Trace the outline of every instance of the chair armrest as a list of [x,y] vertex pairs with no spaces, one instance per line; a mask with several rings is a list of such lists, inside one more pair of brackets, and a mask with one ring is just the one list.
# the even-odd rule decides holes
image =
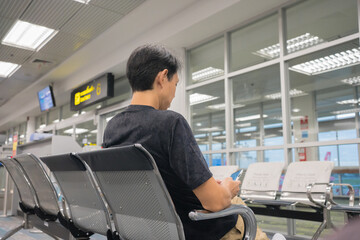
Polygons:
[[[329,189],[329,185],[331,184],[327,183],[310,183],[312,184],[308,184],[306,188],[307,188],[307,190],[306,194],[310,202],[314,203],[314,204],[323,208],[326,208],[326,205],[322,203],[315,201],[312,196],[312,188],[317,185],[324,185],[326,186],[326,190],[324,194],[327,196],[328,196]],[[325,202],[327,202],[327,198],[326,196]]]
[[353,186],[349,184],[341,183],[330,183],[329,186],[330,189],[328,190],[326,195],[327,199],[328,202],[334,205],[338,205],[337,204],[333,199],[333,192],[332,190],[334,186],[344,186],[348,187],[349,191],[349,206],[354,206],[354,202],[355,194]]
[[252,210],[248,207],[244,205],[236,205],[234,204],[229,207],[223,210],[216,212],[212,212],[206,213],[200,210],[195,210],[189,213],[189,218],[194,221],[206,220],[211,219],[219,218],[231,215],[238,214],[243,218],[245,225],[245,230],[244,237],[243,239],[247,240],[251,240],[255,239],[257,228],[257,224],[255,216]]

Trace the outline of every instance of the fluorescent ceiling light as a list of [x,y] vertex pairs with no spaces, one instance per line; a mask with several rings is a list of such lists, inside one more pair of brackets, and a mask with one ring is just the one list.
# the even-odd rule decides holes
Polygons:
[[355,99],[347,99],[349,100],[337,101],[337,104],[342,104],[340,105],[349,104],[355,104],[359,103],[360,99],[359,100]]
[[89,132],[94,134],[97,133],[97,129],[93,130]]
[[[210,105],[206,108],[217,110],[224,110],[225,108],[225,103],[221,103],[221,104]],[[236,104],[235,106],[234,104],[232,108],[240,108],[246,106],[242,104]]]
[[[89,131],[88,129],[80,128],[75,128],[75,134],[81,134]],[[73,134],[73,129],[71,128],[66,130],[65,129],[64,133],[69,134]]]
[[[251,120],[260,119],[261,117],[261,115],[259,114],[255,114],[257,115],[252,115],[245,117],[240,117],[235,119],[235,121],[247,121]],[[262,117],[264,118],[269,117],[265,114],[263,114]]]
[[340,114],[336,115],[336,119],[339,120],[344,119],[353,118],[355,117],[355,113],[346,113],[344,114]]
[[289,68],[290,70],[298,72],[303,74],[310,75],[315,75],[347,67],[359,64],[360,62],[360,54],[359,49],[353,47],[353,49],[334,54],[303,63],[295,65]]
[[337,111],[330,112],[333,114],[339,115],[343,114],[352,113],[360,112],[360,108],[355,108],[351,109],[348,109]]
[[55,119],[53,122],[53,123],[57,123],[61,121],[59,119]]
[[192,79],[195,81],[201,81],[212,78],[216,77],[221,76],[225,73],[224,72],[222,69],[212,68],[214,67],[210,67],[203,69],[199,71],[195,72],[192,73]]
[[[320,43],[324,42],[324,40],[316,36],[309,34],[311,33],[307,33],[300,36],[287,40],[287,52],[290,53],[303,49],[316,45]],[[274,44],[274,45],[261,49],[255,52],[254,54],[268,59],[272,59],[280,56],[280,44]]]
[[249,127],[251,126],[251,123],[243,123],[239,124],[237,124],[235,125],[242,128]]
[[220,127],[215,127],[217,126],[209,128],[204,128],[198,129],[198,131],[211,132],[217,131],[221,131],[224,129]]
[[38,127],[41,129],[46,127],[46,124],[42,124]]
[[7,78],[9,77],[21,67],[21,65],[15,64],[13,63],[0,61],[0,77]]
[[296,108],[292,109],[292,112],[296,112],[294,113],[300,112],[300,109]]
[[84,4],[88,4],[91,0],[75,0],[73,1],[79,2]]
[[[308,94],[302,91],[303,90],[291,89],[289,93],[290,95],[290,97],[296,97],[308,95]],[[270,94],[265,96],[265,98],[276,100],[277,99],[281,99],[281,94],[279,91],[278,93]]]
[[59,32],[43,26],[33,24],[19,20],[18,20],[6,35],[2,41],[2,44],[34,51],[38,51],[42,47],[53,37]]
[[190,104],[191,106],[194,105],[210,101],[214,100],[219,98],[220,97],[215,97],[210,95],[195,93],[190,95]]
[[356,76],[358,77],[354,77],[346,79],[341,80],[341,82],[345,83],[346,84],[353,85],[351,86],[356,86],[360,85],[360,76]]

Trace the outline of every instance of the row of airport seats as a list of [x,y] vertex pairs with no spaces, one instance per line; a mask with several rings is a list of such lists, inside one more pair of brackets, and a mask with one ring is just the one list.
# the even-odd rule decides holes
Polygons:
[[[287,168],[280,191],[279,190],[279,184],[282,173],[284,170],[284,164],[280,162],[260,162],[251,164],[242,178],[241,189],[239,195],[251,208],[255,214],[305,220],[321,222],[320,226],[314,234],[312,239],[318,239],[322,231],[326,228],[336,228],[331,221],[330,214],[331,211],[341,211],[345,213],[348,220],[360,214],[360,205],[354,206],[354,188],[349,184],[340,184],[330,183],[330,178],[334,165],[332,162],[311,161],[305,162],[292,162]],[[339,185],[345,186],[349,188],[349,201],[348,205],[339,204],[334,201],[333,196],[333,188]],[[237,166],[220,166],[218,167],[209,167],[215,177],[221,179],[225,176],[230,176],[234,171],[238,170]]]
[[[159,172],[154,160],[148,151],[139,144],[135,144],[130,146],[113,148],[81,153],[69,153],[38,158],[32,154],[23,154],[10,158],[0,159],[12,178],[18,190],[20,198],[19,204],[24,216],[24,222],[18,227],[7,232],[0,240],[7,239],[21,229],[28,229],[34,226],[56,239],[90,239],[94,233],[104,235],[110,240],[139,240],[143,239],[156,240],[181,240],[185,239],[182,223],[176,213],[173,203]],[[233,214],[239,214],[243,217],[245,224],[245,230],[244,239],[251,240],[255,238],[257,225],[254,214],[250,208],[240,205],[233,205],[228,208],[215,213],[193,210],[188,216],[195,221],[217,218]],[[48,171],[53,175],[61,193],[61,201],[49,176]]]

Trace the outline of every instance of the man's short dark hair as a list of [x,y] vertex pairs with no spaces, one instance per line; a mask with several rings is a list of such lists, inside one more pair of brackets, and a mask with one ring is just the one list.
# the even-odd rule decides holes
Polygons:
[[133,92],[138,91],[152,90],[154,81],[158,73],[165,69],[169,70],[167,76],[169,80],[176,74],[180,67],[180,63],[178,59],[168,50],[163,46],[155,44],[146,44],[135,49],[130,56],[127,63],[126,74],[131,86]]

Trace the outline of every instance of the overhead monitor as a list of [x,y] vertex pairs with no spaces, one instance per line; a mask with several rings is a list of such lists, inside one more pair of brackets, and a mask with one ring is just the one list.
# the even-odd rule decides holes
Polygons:
[[50,86],[48,86],[38,92],[38,98],[40,106],[40,110],[42,111],[46,111],[56,106],[54,97],[52,87]]

